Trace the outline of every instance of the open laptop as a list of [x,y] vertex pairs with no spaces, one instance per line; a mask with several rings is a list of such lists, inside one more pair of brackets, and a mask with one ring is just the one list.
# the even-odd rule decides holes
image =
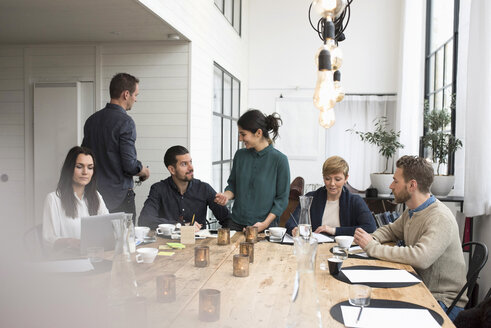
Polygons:
[[112,223],[111,221],[117,219],[124,219],[124,213],[122,212],[108,214],[91,216],[81,218],[81,254],[85,254],[88,247],[103,246],[105,251],[112,250],[115,248],[115,240]]

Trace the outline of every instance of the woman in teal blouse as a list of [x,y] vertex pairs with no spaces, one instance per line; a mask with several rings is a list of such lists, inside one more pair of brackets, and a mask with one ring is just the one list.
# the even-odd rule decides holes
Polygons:
[[240,149],[235,153],[231,172],[225,192],[216,194],[215,202],[224,206],[230,199],[235,199],[232,211],[231,218],[227,222],[227,228],[240,231],[247,226],[257,226],[259,231],[265,230],[276,218],[280,216],[287,207],[290,184],[290,171],[287,157],[282,153],[274,148],[272,144],[277,137],[281,120],[277,112],[267,116],[257,110],[249,110],[240,117],[238,121],[239,140],[243,142],[246,148]]

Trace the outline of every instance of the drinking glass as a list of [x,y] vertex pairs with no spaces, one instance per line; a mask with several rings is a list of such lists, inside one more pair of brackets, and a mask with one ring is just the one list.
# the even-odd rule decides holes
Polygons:
[[356,321],[358,323],[361,317],[364,306],[369,306],[371,297],[371,287],[364,285],[357,284],[349,285],[349,303],[354,306],[361,307]]

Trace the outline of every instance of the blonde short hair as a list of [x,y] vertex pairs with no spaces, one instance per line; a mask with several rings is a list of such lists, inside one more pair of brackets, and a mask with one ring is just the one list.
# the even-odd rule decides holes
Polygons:
[[349,168],[349,166],[347,162],[342,158],[338,156],[331,156],[325,161],[323,165],[322,170],[323,177],[325,177],[333,174],[342,173],[344,174],[345,178],[348,176]]

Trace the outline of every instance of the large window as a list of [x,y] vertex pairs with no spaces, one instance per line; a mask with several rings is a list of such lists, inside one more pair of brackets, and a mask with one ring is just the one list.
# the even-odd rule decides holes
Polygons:
[[[426,31],[425,86],[425,100],[428,104],[428,110],[450,108],[452,118],[447,130],[455,136],[455,107],[451,106],[453,97],[456,93],[456,79],[458,31],[459,0],[427,0]],[[448,164],[448,174],[454,174],[454,157],[449,155]],[[425,149],[421,146],[420,155],[426,157]],[[425,128],[424,134],[428,133]]]
[[239,145],[237,122],[240,115],[240,81],[230,74],[217,64],[215,64],[214,71],[214,95],[213,118],[213,153],[212,157],[213,179],[213,187],[218,192],[222,192],[227,184],[227,180],[231,170],[233,157]]
[[241,32],[241,6],[242,0],[214,0],[216,6],[230,23],[238,33],[240,36]]

